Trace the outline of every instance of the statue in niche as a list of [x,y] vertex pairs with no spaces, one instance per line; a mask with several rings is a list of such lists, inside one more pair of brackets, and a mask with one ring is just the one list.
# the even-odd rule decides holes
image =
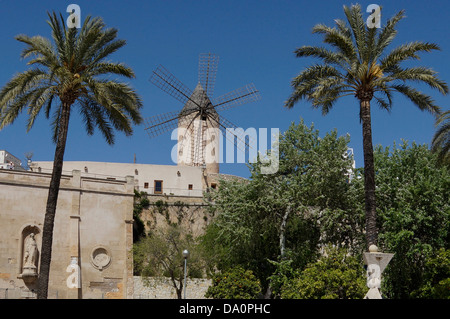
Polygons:
[[37,244],[34,233],[32,233],[26,238],[24,246],[23,269],[23,271],[22,275],[33,275],[37,274],[36,263],[37,256],[38,252],[37,248]]

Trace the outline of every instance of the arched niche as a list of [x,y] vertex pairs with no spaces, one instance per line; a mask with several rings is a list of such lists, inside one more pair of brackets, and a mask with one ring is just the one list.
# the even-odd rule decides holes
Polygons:
[[18,277],[23,279],[24,281],[31,282],[35,280],[39,271],[40,252],[42,237],[42,233],[40,228],[35,224],[27,224],[22,227],[20,231],[19,237],[18,268]]

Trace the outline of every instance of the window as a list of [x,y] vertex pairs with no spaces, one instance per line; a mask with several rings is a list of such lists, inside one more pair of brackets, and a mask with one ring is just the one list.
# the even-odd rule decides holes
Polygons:
[[154,193],[157,194],[162,194],[163,190],[163,181],[161,180],[155,180],[154,183]]
[[189,190],[193,190],[193,184],[189,184],[188,187]]
[[212,189],[216,189],[217,187],[216,183],[211,183],[211,187]]
[[144,188],[148,188],[149,187],[149,183],[147,182],[144,183]]

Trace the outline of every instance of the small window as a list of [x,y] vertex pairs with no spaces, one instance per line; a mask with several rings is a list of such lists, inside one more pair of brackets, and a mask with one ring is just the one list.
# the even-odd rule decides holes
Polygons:
[[147,189],[149,188],[149,183],[147,182],[144,183],[144,188],[148,188]]
[[163,191],[163,181],[161,180],[155,180],[154,183],[154,193],[157,194],[161,194]]
[[193,190],[193,184],[189,184],[188,187],[189,190]]
[[211,183],[211,187],[212,189],[216,189],[217,188],[217,184],[215,183]]

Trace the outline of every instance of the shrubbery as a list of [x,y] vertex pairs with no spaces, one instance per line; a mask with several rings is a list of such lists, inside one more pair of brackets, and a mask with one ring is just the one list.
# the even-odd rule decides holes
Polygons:
[[245,270],[241,267],[237,267],[214,275],[212,279],[212,284],[208,289],[205,295],[206,298],[223,299],[254,299],[258,298],[261,292],[261,286],[259,281],[250,270]]
[[345,250],[331,249],[327,249],[327,255],[322,257],[316,262],[310,264],[301,272],[299,277],[285,283],[281,291],[281,298],[286,299],[362,299],[368,290],[363,267],[360,261],[353,256],[349,256]]

